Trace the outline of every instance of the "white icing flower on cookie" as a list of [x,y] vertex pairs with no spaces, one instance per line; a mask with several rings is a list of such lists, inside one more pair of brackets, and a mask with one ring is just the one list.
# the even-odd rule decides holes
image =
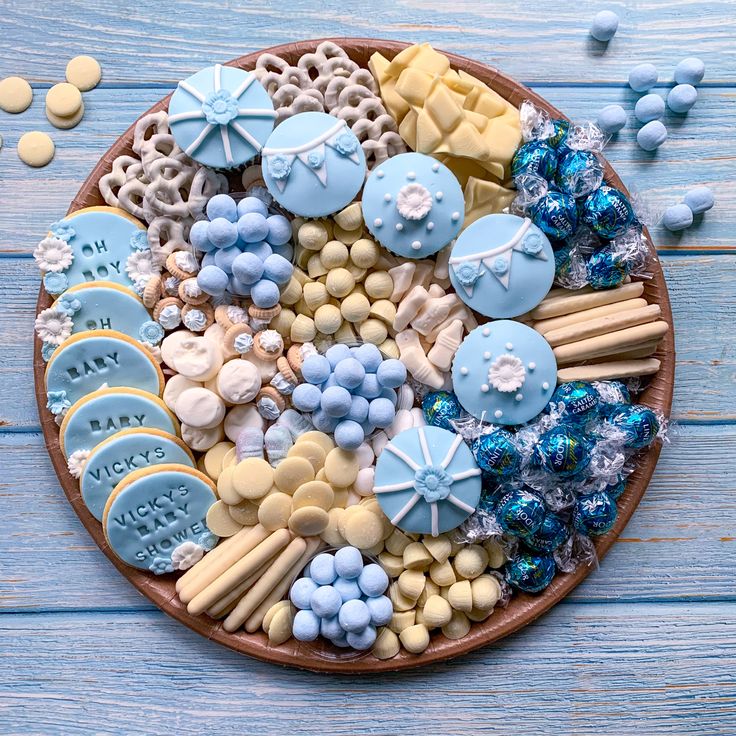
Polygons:
[[227,307],[226,313],[228,318],[233,324],[244,323],[248,323],[248,316],[246,310],[241,307],[235,305],[231,305]]
[[169,304],[162,309],[158,317],[158,322],[167,330],[174,330],[181,322],[181,310],[179,306],[175,304]]
[[43,342],[58,346],[71,335],[73,326],[71,318],[67,315],[52,307],[44,310],[38,315],[35,321],[35,330],[38,336]]
[[411,183],[402,187],[398,193],[396,200],[396,206],[399,213],[404,219],[413,220],[421,220],[429,213],[432,207],[432,195],[423,185],[416,183]]
[[178,293],[178,288],[181,280],[173,276],[170,276],[165,279],[164,284],[167,294],[176,296]]
[[190,309],[184,316],[182,321],[186,328],[194,332],[199,332],[205,330],[207,323],[207,316],[202,310],[196,309]]
[[87,449],[80,449],[71,454],[68,460],[68,468],[71,475],[75,478],[80,478],[84,468],[84,466],[91,453],[91,451]]
[[198,263],[193,254],[187,251],[177,251],[174,257],[176,265],[183,271],[187,273],[196,273],[199,269]]
[[140,287],[145,285],[154,273],[154,269],[152,257],[150,251],[136,251],[127,258],[126,265],[126,272],[128,276],[135,285]]
[[489,382],[496,390],[506,393],[518,390],[524,384],[526,372],[522,362],[518,357],[508,354],[504,354],[495,359],[488,372],[488,378]]
[[182,288],[185,296],[190,299],[197,299],[202,296],[202,291],[197,282],[195,278],[184,280]]
[[55,237],[47,237],[40,241],[33,252],[33,256],[40,270],[44,272],[60,272],[70,267],[74,258],[74,254],[72,248],[62,239]]
[[171,554],[171,562],[174,568],[180,570],[185,570],[190,568],[202,558],[204,554],[204,550],[202,546],[191,541],[185,541],[174,549]]
[[275,330],[265,330],[259,334],[259,344],[262,349],[268,353],[280,352],[283,348],[283,339],[280,334]]

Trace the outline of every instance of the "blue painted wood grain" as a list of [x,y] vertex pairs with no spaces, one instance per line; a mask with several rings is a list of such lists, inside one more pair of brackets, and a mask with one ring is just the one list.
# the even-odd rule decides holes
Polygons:
[[[657,0],[584,4],[427,0],[326,1],[292,0],[287,9],[269,0],[222,4],[201,0],[124,3],[106,0],[53,3],[27,0],[5,4],[0,20],[0,76],[19,73],[33,82],[33,108],[19,117],[0,113],[0,340],[0,566],[0,733],[121,733],[478,734],[523,731],[542,734],[732,734],[736,732],[734,545],[736,541],[736,235],[733,110],[736,93],[736,7],[733,1]],[[606,155],[655,215],[697,183],[717,190],[718,205],[693,228],[676,236],[653,227],[673,302],[678,355],[674,413],[679,421],[642,504],[598,571],[557,608],[518,635],[459,660],[417,672],[346,680],[283,670],[234,655],[203,640],[154,609],[121,578],[93,544],[65,500],[46,455],[33,399],[30,340],[38,279],[29,254],[49,223],[59,217],[97,159],[133,119],[198,67],[294,38],[365,35],[424,42],[490,63],[532,86],[576,120],[588,119],[603,105],[619,101],[631,112],[635,98],[624,82],[632,64],[652,60],[660,69],[659,93],[664,94],[677,60],[693,53],[706,60],[707,76],[696,106],[687,117],[667,117],[671,139],[653,156],[636,148],[634,120],[606,149]],[[43,99],[47,86],[62,79],[66,59],[78,53],[93,53],[104,65],[103,85],[85,95],[86,115],[78,129],[57,132],[44,120]],[[47,169],[32,170],[19,163],[15,149],[20,134],[31,129],[47,130],[56,139],[57,157]],[[621,15],[620,31],[607,49],[587,36],[590,18],[603,6]]]

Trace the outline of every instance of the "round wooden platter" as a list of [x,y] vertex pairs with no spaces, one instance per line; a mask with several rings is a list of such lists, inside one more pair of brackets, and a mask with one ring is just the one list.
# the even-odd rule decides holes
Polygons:
[[[40,418],[49,454],[67,498],[93,539],[120,572],[144,595],[162,610],[196,632],[236,651],[270,662],[324,672],[369,673],[418,667],[460,655],[495,641],[520,629],[544,613],[576,587],[592,570],[581,565],[573,574],[557,574],[549,588],[539,595],[516,594],[506,609],[498,609],[485,622],[473,624],[470,633],[460,640],[449,640],[438,632],[433,633],[429,648],[419,656],[403,652],[393,659],[381,661],[369,654],[359,657],[342,656],[328,645],[299,643],[294,640],[273,648],[263,633],[248,634],[243,631],[233,634],[224,631],[219,622],[205,616],[191,617],[176,597],[173,576],[155,576],[124,565],[109,549],[99,524],[87,510],[81,498],[77,482],[69,473],[58,443],[58,426],[45,407],[44,369],[40,342],[36,338],[34,354],[34,379]],[[635,472],[630,476],[626,490],[618,503],[619,514],[613,530],[596,540],[598,556],[603,557],[626,525],[643,495],[653,473],[660,451],[659,443],[639,456]],[[556,117],[565,117],[537,94],[493,68],[457,55],[447,54],[454,68],[470,73],[517,106],[527,98]],[[669,416],[672,400],[675,362],[674,335],[671,328],[660,344],[656,356],[661,362],[661,369],[651,380],[639,400]],[[110,171],[113,160],[120,155],[132,154],[133,124],[102,157],[71,203],[69,212],[86,207],[105,204],[98,187],[99,177]],[[372,53],[379,51],[390,59],[409,44],[372,39],[330,39],[342,46],[353,60],[365,68]],[[666,284],[659,262],[653,257],[649,270],[653,276],[645,282],[645,298],[660,305],[663,319],[672,326],[672,317]],[[324,38],[277,46],[266,50],[295,65],[299,57],[314,50]],[[255,52],[227,63],[248,70],[253,69],[260,52]],[[605,178],[607,182],[626,191],[615,171],[606,163]],[[37,305],[39,311],[50,306],[52,300],[41,287]],[[169,97],[158,102],[148,112],[167,109]]]

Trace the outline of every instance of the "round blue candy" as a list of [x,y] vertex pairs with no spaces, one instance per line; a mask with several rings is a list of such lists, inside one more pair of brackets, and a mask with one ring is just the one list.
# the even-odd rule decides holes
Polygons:
[[391,600],[386,596],[380,595],[376,597],[368,597],[365,601],[371,615],[371,625],[378,627],[389,624],[393,616],[393,606]]
[[685,203],[681,203],[668,207],[665,211],[662,220],[662,225],[672,232],[675,232],[683,230],[691,226],[693,222],[693,212],[689,206]]
[[227,248],[234,245],[237,241],[238,237],[238,228],[234,223],[223,217],[218,217],[210,222],[207,233],[208,240],[217,248]]
[[228,194],[219,194],[212,197],[208,202],[206,206],[206,214],[210,221],[220,218],[224,218],[231,222],[236,222],[238,217],[237,212],[237,206],[234,200]]
[[620,285],[628,275],[631,263],[617,250],[609,246],[605,246],[596,250],[590,257],[585,265],[587,279],[592,289],[608,289]]
[[197,283],[204,293],[211,295],[220,295],[224,293],[227,288],[229,281],[228,275],[221,269],[215,265],[207,265],[201,269],[197,275]]
[[657,119],[644,125],[637,133],[637,142],[642,149],[646,151],[654,151],[666,141],[668,135],[667,130],[663,123]]
[[339,343],[332,346],[326,351],[325,356],[329,363],[330,368],[334,370],[341,360],[351,357],[351,350],[346,344]]
[[603,169],[598,157],[594,152],[581,150],[572,150],[560,158],[555,177],[555,182],[560,189],[576,198],[579,198],[588,194],[599,187],[603,180]]
[[629,86],[636,92],[645,92],[651,89],[656,83],[658,79],[658,73],[656,68],[651,62],[638,65],[631,70],[628,77]]
[[350,390],[358,388],[362,382],[366,373],[365,369],[359,360],[351,356],[338,362],[334,369],[334,374],[338,385]]
[[250,196],[244,198],[237,203],[237,213],[238,219],[244,215],[251,213],[257,213],[263,216],[264,218],[268,216],[268,210],[266,204],[260,199],[254,196]]
[[681,114],[687,113],[694,105],[697,99],[697,91],[694,86],[687,84],[678,84],[669,91],[667,98],[667,105],[674,113]]
[[574,197],[562,191],[550,190],[533,205],[531,213],[534,224],[547,235],[556,240],[563,240],[571,235],[575,231],[577,224],[577,210]]
[[281,255],[273,254],[267,257],[264,262],[264,277],[280,285],[286,284],[290,281],[293,271],[293,265]]
[[320,626],[320,632],[322,636],[328,639],[341,639],[346,634],[340,625],[337,614],[332,617],[322,618]]
[[582,219],[597,235],[607,239],[613,239],[630,227],[634,219],[633,209],[627,197],[618,189],[606,185],[602,185],[585,199],[583,204]]
[[347,632],[359,632],[366,628],[370,623],[371,618],[369,610],[364,601],[360,600],[352,600],[344,602],[340,608],[338,616],[341,627]]
[[387,588],[389,583],[388,575],[381,566],[375,563],[372,563],[365,566],[358,577],[358,585],[366,596],[371,597],[381,596]]
[[351,401],[351,408],[346,418],[359,424],[364,422],[368,419],[369,404],[368,400],[361,396],[353,395]]
[[310,606],[313,612],[321,617],[325,617],[329,618],[336,615],[342,606],[342,600],[338,591],[330,585],[321,585],[312,595],[310,601]]
[[580,381],[572,381],[558,385],[548,405],[548,409],[554,409],[560,413],[565,421],[584,424],[595,415],[600,403],[600,397],[591,383]]
[[326,433],[334,433],[341,420],[330,416],[320,409],[313,412],[311,419],[316,430]]
[[334,581],[333,586],[340,594],[343,602],[350,600],[359,599],[362,597],[362,591],[360,588],[356,579],[348,579],[343,577],[339,577]]
[[525,592],[533,593],[541,591],[550,584],[554,576],[556,568],[554,558],[550,555],[539,554],[528,552],[523,552],[507,563],[505,570],[506,580],[514,587]]
[[642,449],[652,444],[657,437],[660,430],[660,422],[653,410],[643,405],[622,405],[609,412],[606,420],[625,433],[626,437],[623,446],[633,449]]
[[241,253],[240,249],[235,245],[229,247],[220,249],[215,252],[214,259],[215,265],[216,265],[228,274],[232,274],[232,266],[234,261]]
[[[360,424],[364,437],[367,437],[375,431],[376,427],[367,420]],[[346,449],[351,449],[349,448],[343,448]]]
[[380,398],[385,398],[391,401],[391,402],[395,407],[397,403],[398,399],[396,390],[389,388],[384,387],[381,391]]
[[367,373],[375,373],[378,369],[382,362],[383,358],[378,347],[370,343],[365,343],[352,349],[351,352],[356,359],[360,361]]
[[314,412],[320,407],[321,401],[321,392],[318,386],[308,383],[302,383],[295,387],[291,397],[294,407],[300,411],[305,412]]
[[332,584],[336,577],[334,562],[334,555],[326,553],[322,553],[314,557],[310,565],[310,575],[317,584],[324,586]]
[[399,359],[386,359],[377,367],[376,374],[380,385],[387,388],[398,388],[406,382],[407,374],[405,365]]
[[243,251],[253,253],[263,261],[265,261],[273,252],[271,246],[265,240],[257,243],[249,243],[244,245]]
[[279,287],[273,282],[268,280],[262,279],[252,286],[250,295],[253,302],[258,308],[268,309],[278,304],[280,296]]
[[496,478],[507,478],[516,474],[520,466],[521,454],[513,440],[513,435],[506,430],[500,429],[489,433],[481,434],[474,442],[471,449],[478,464],[482,471]]
[[653,120],[658,120],[663,117],[665,110],[665,100],[658,94],[651,93],[641,97],[636,103],[634,112],[637,119],[643,123],[647,123]]
[[588,494],[578,498],[573,511],[573,525],[578,532],[592,536],[602,535],[609,531],[615,523],[617,516],[617,509],[616,502],[604,491]]
[[590,446],[588,441],[582,434],[572,427],[567,425],[559,425],[542,434],[534,450],[534,457],[538,464],[548,472],[562,478],[572,477],[586,468],[591,461]]
[[299,609],[310,609],[311,595],[320,587],[310,577],[301,577],[294,582],[291,587],[289,597],[292,603]]
[[379,397],[371,401],[369,406],[368,421],[374,426],[383,429],[391,425],[395,417],[396,411],[394,403],[388,399]]
[[213,243],[211,243],[208,237],[208,231],[210,223],[206,220],[199,220],[192,225],[190,230],[189,237],[191,244],[197,249],[203,252],[207,252],[212,251],[215,247]]
[[621,477],[616,483],[608,485],[604,490],[613,500],[618,500],[622,496],[626,489],[627,482],[625,477]]
[[292,229],[289,221],[284,215],[273,215],[267,218],[268,232],[267,241],[273,246],[285,245],[291,240],[292,234]]
[[619,23],[619,16],[614,12],[607,9],[596,14],[591,25],[590,33],[592,37],[601,42],[607,42],[611,40],[616,33]]
[[246,243],[256,243],[266,240],[269,232],[268,224],[266,218],[261,214],[257,212],[250,212],[241,216],[237,222],[237,232],[242,241]]
[[335,553],[335,570],[339,576],[348,579],[357,579],[363,569],[363,560],[362,553],[355,547],[348,546],[338,549]]
[[216,265],[215,257],[218,250],[214,250],[209,252],[204,253],[201,263],[201,269],[209,265]]
[[320,385],[325,382],[330,375],[331,371],[331,366],[326,356],[311,354],[304,361],[301,369],[303,378],[311,384]]
[[237,279],[231,275],[228,288],[231,293],[237,296],[250,296],[251,286],[244,284]]
[[516,151],[511,164],[511,172],[513,179],[523,175],[535,175],[547,181],[553,179],[557,163],[557,153],[553,147],[545,142],[536,140],[525,143]]
[[367,373],[357,390],[357,393],[367,399],[374,399],[380,396],[382,389],[381,385],[379,383],[376,375],[372,373]]
[[598,126],[603,132],[611,135],[617,133],[626,125],[627,119],[627,113],[621,105],[613,104],[606,106],[600,110],[597,116],[597,122]]
[[347,390],[341,386],[331,386],[322,391],[321,404],[322,410],[329,416],[337,418],[342,418],[346,416],[350,410],[351,406],[351,395]]
[[705,71],[705,67],[703,61],[695,57],[688,57],[679,62],[675,68],[674,73],[674,81],[678,84],[688,84],[696,86],[702,81]]
[[377,635],[375,627],[369,625],[361,631],[357,632],[349,631],[346,635],[346,640],[349,646],[357,650],[362,651],[370,649],[376,641]]
[[684,197],[684,203],[692,209],[693,214],[700,214],[712,208],[715,202],[714,196],[712,190],[707,187],[701,186],[690,190]]
[[284,245],[275,245],[271,246],[272,253],[280,256],[285,259],[290,263],[292,263],[294,256],[294,249],[292,245],[288,243]]
[[262,278],[264,270],[264,262],[254,254],[249,252],[243,252],[237,255],[231,265],[232,273],[241,283],[253,285]]
[[370,434],[373,430],[373,428],[365,424],[358,424],[357,422],[347,419],[339,421],[334,430],[334,438],[336,443],[340,448],[348,450],[355,450],[364,442],[366,434]]
[[569,535],[567,524],[558,516],[551,513],[547,513],[540,527],[531,535],[524,536],[524,543],[531,549],[537,552],[549,553],[552,552],[565,542]]
[[320,619],[312,610],[299,610],[293,618],[292,630],[294,638],[300,641],[314,641],[318,636],[320,632]]

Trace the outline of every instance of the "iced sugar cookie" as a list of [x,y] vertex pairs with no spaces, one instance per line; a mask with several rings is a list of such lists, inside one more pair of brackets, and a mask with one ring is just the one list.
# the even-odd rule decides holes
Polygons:
[[170,100],[168,122],[176,142],[189,156],[203,164],[216,168],[233,168],[248,162],[258,154],[273,128],[276,115],[270,98],[253,73],[227,66],[217,64],[201,70],[179,83]]
[[358,140],[344,121],[322,112],[303,112],[288,118],[277,127],[269,137],[262,151],[262,172],[267,188],[277,202],[290,212],[305,217],[319,217],[337,212],[350,204],[362,187],[366,170],[365,156]]
[[105,384],[110,387],[121,386],[132,386],[160,396],[164,386],[164,379],[162,371],[150,352],[136,341],[120,332],[109,330],[93,330],[68,337],[53,353],[46,367],[45,382],[50,410],[56,415],[84,396],[98,389]]
[[73,453],[79,450],[91,450],[104,440],[124,429],[139,428],[154,428],[173,435],[180,435],[179,424],[175,417],[165,405],[161,399],[154,395],[138,389],[129,387],[101,389],[79,400],[69,409],[62,422],[59,434],[60,448],[67,458]]
[[102,521],[104,508],[108,498],[117,484],[125,477],[134,471],[151,466],[171,463],[195,467],[194,459],[188,447],[176,436],[155,428],[148,427],[128,429],[118,432],[96,446],[87,459],[79,482],[82,497],[88,509],[97,520]]
[[452,364],[452,376],[454,390],[462,406],[475,417],[496,424],[514,425],[527,422],[541,412],[553,394],[556,384],[557,365],[552,349],[545,339],[536,331],[522,323],[506,320],[499,320],[478,327],[468,334],[458,349]]
[[[213,548],[217,539],[208,529],[205,521],[208,508],[217,500],[214,484],[202,473],[184,465],[168,464],[134,471],[118,484],[106,503],[102,521],[105,537],[114,553],[127,564],[159,575],[190,566],[181,562],[190,555],[201,557],[204,551]],[[201,547],[196,553],[191,547],[190,543]]]
[[481,218],[465,229],[454,244],[449,261],[449,277],[459,297],[473,309],[487,316],[497,318],[518,316],[537,306],[550,290],[554,278],[555,266],[553,250],[545,234],[528,219],[509,214],[492,214]]
[[474,511],[480,498],[481,486],[481,473],[470,450],[459,435],[440,428],[428,426],[408,429],[398,434],[385,447],[376,462],[374,492],[382,510],[395,526],[407,532],[437,535],[457,527]]
[[463,223],[465,207],[463,193],[459,182],[448,168],[430,156],[418,153],[405,153],[388,159],[372,171],[366,182],[362,199],[363,213],[367,227],[377,240],[390,251],[407,258],[422,259],[437,252],[457,236]]
[[141,340],[141,326],[152,319],[141,299],[132,290],[112,282],[100,281],[80,284],[69,289],[54,302],[53,308],[62,311],[72,319],[72,334],[94,330],[113,330],[124,334],[136,340]]
[[43,280],[48,293],[59,294],[74,285],[94,281],[111,281],[133,289],[150,270],[150,254],[144,225],[124,211],[113,207],[90,207],[73,212],[62,220],[52,225],[47,237],[38,244],[33,254],[42,273],[54,276],[51,284]]

